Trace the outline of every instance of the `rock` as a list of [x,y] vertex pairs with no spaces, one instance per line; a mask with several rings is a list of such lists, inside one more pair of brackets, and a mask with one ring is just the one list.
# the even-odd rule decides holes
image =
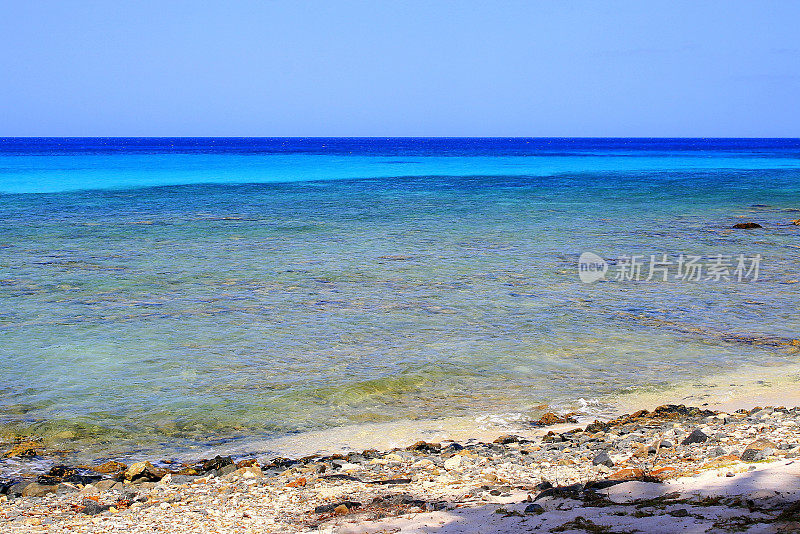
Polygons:
[[379,480],[373,481],[368,482],[374,484],[385,485],[408,484],[413,481],[409,478],[393,478],[389,479]]
[[[228,466],[235,464],[230,456],[222,456],[218,455],[210,460],[202,460],[199,465],[203,472],[218,471]],[[278,462],[284,459],[277,458],[272,462],[279,467],[287,467],[292,464],[285,465],[278,465]],[[234,465],[234,470],[236,469]]]
[[124,479],[131,482],[144,481],[158,481],[166,474],[166,470],[154,467],[149,461],[133,463],[124,473]]
[[545,512],[545,508],[540,505],[535,503],[530,503],[532,504],[527,505],[524,510],[524,513],[529,514],[540,514]]
[[493,441],[493,443],[503,445],[511,443],[518,443],[520,440],[518,436],[512,435],[502,435]]
[[304,477],[299,477],[294,480],[286,484],[286,487],[293,487],[293,488],[306,486],[308,480]]
[[745,222],[741,223],[738,223],[733,225],[732,229],[748,229],[763,228],[760,224],[753,222]]
[[428,452],[439,452],[441,449],[441,445],[437,443],[430,443],[423,441],[419,441],[408,447],[405,449],[409,451]]
[[77,487],[72,484],[63,482],[59,484],[58,483],[56,493],[60,495],[69,493],[73,493],[79,491]]
[[695,429],[680,443],[683,445],[687,445],[699,443],[702,443],[708,440],[708,436],[703,432],[699,429]]
[[533,422],[533,425],[538,426],[548,426],[557,424],[572,423],[578,422],[572,417],[572,413],[562,417],[552,412],[547,412],[537,421]]
[[65,478],[77,475],[81,475],[77,469],[62,465],[53,466],[48,472],[47,476],[55,478]]
[[767,449],[775,449],[779,447],[772,441],[766,439],[762,439],[758,439],[754,441],[747,445],[746,449],[751,449],[761,451]]
[[637,468],[624,468],[614,473],[608,477],[611,480],[638,480],[644,477],[644,470]]
[[82,503],[83,507],[80,512],[89,515],[97,515],[110,509],[110,505],[101,505],[97,502],[91,499],[84,499]]
[[33,457],[38,455],[41,449],[41,445],[35,442],[29,441],[16,443],[12,448],[3,455],[3,457]]
[[329,504],[322,505],[315,507],[314,512],[318,514],[324,514],[334,512],[338,508],[342,506],[346,508],[349,513],[349,510],[357,508],[361,506],[361,502],[351,501],[342,501],[337,503]]
[[680,509],[679,509],[668,512],[669,515],[675,517],[687,517],[689,516],[689,512],[686,508],[682,508]]
[[445,469],[451,470],[458,469],[462,462],[462,455],[454,455],[444,461],[444,465]]
[[614,463],[606,451],[601,451],[592,461],[593,465],[597,466],[599,465],[603,465],[607,467],[613,467]]
[[577,499],[579,498],[584,489],[584,485],[579,483],[564,486],[552,487],[541,492],[533,499],[535,501],[545,497],[551,497]]
[[430,459],[424,458],[411,465],[413,466],[410,467],[417,469],[423,468],[424,469],[433,469],[435,466],[434,461],[433,463]]
[[213,474],[217,477],[222,477],[235,472],[237,467],[232,463],[213,471]]
[[127,465],[123,463],[114,461],[109,461],[97,466],[90,468],[95,472],[103,474],[114,475],[122,473],[128,469]]
[[716,447],[709,452],[709,456],[713,458],[724,456],[728,453],[721,447]]
[[22,496],[27,497],[41,497],[48,494],[52,493],[56,493],[58,487],[55,485],[43,485],[36,482],[32,482],[26,486],[22,491]]
[[174,475],[187,476],[196,477],[200,475],[200,470],[194,467],[184,467],[177,471],[172,474]]
[[800,226],[800,219],[795,220],[791,221],[792,224],[795,225]]
[[117,484],[120,484],[116,481],[111,479],[104,479],[106,480],[101,480],[93,484],[95,489],[99,492],[104,492],[108,491]]
[[598,480],[587,483],[586,489],[590,491],[596,491],[606,489],[615,485],[627,482],[627,480],[615,480],[607,479],[605,480]]
[[195,475],[173,474],[171,478],[171,483],[175,485],[187,484],[197,479],[199,477]]
[[14,496],[21,496],[25,488],[34,481],[28,480],[24,480],[13,484],[8,488],[8,494]]
[[262,470],[256,465],[250,465],[252,466],[242,467],[233,472],[234,474],[240,476],[244,478],[261,478],[264,476]]

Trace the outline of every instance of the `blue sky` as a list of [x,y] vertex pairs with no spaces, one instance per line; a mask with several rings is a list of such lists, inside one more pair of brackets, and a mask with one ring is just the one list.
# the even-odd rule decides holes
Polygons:
[[800,136],[800,1],[613,2],[549,1],[535,2],[351,1],[93,2],[3,0],[0,12],[0,135],[251,136]]

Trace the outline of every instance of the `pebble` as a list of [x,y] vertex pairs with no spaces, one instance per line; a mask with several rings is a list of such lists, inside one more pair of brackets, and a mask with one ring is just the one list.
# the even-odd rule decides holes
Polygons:
[[[665,478],[689,472],[699,472],[716,461],[722,477],[741,473],[747,468],[736,460],[752,461],[796,458],[800,452],[800,435],[797,431],[800,411],[760,409],[750,412],[710,415],[707,411],[682,407],[666,407],[657,412],[620,417],[616,420],[591,425],[589,431],[578,429],[530,439],[504,439],[499,443],[434,444],[421,441],[407,450],[373,452],[298,460],[282,459],[237,466],[230,457],[218,457],[193,467],[195,474],[165,474],[146,462],[132,465],[123,472],[133,483],[104,479],[85,486],[62,482],[46,497],[0,498],[0,517],[8,518],[0,530],[14,534],[31,531],[16,520],[29,514],[49,518],[58,533],[74,518],[93,514],[119,522],[119,531],[166,531],[167,526],[190,516],[201,523],[196,531],[219,532],[302,532],[303,525],[366,515],[373,517],[455,508],[473,503],[502,503],[509,513],[542,514],[551,509],[546,498],[578,498],[591,488],[610,488],[622,481],[642,479],[646,474]],[[8,496],[21,495],[29,485],[33,493],[44,484],[31,480],[0,482]],[[682,518],[681,508],[663,513]],[[514,498],[519,507],[506,504]]]

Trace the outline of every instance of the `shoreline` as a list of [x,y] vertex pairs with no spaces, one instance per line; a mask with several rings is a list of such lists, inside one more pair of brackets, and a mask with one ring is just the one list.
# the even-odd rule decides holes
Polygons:
[[[264,462],[273,457],[298,458],[313,455],[345,454],[366,449],[389,450],[422,440],[435,442],[450,441],[466,442],[491,441],[502,435],[511,433],[529,439],[540,437],[543,432],[536,419],[522,412],[506,412],[478,415],[352,424],[268,438],[241,438],[188,448],[175,455],[157,457],[158,452],[148,451],[121,456],[103,454],[70,460],[68,454],[60,456],[46,456],[38,469],[24,466],[19,471],[38,474],[61,461],[85,464],[111,460],[131,463],[142,459],[156,463],[193,462],[218,455]],[[643,409],[651,410],[665,404],[684,404],[728,413],[757,406],[800,406],[800,362],[767,368],[746,365],[733,371],[701,377],[682,383],[659,387],[640,387],[630,391],[588,400],[580,399],[570,405],[544,406],[540,413],[551,412],[561,415],[569,414],[581,425],[598,419],[607,420]],[[37,448],[60,452],[69,450],[80,443],[50,441],[45,445],[35,436],[12,436],[0,441],[0,463],[3,459],[2,453],[15,442],[26,441],[38,443]],[[0,464],[0,481],[4,467]],[[6,476],[10,470],[5,466]]]
[[0,524],[4,532],[171,532],[484,532],[569,531],[628,532],[636,528],[649,532],[710,531],[776,532],[800,526],[800,408],[760,408],[730,412],[668,404],[650,412],[643,410],[607,421],[578,424],[547,415],[530,435],[505,435],[492,440],[420,441],[406,446],[330,455],[233,462],[233,458],[220,456],[190,465],[106,464],[93,473],[85,469],[56,467],[46,476],[1,487]]

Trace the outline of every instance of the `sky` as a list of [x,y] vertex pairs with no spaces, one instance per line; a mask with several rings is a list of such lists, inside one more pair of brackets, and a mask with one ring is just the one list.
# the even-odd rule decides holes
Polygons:
[[1,0],[0,9],[0,136],[555,136],[800,137],[800,1],[520,1],[246,1],[57,1]]

